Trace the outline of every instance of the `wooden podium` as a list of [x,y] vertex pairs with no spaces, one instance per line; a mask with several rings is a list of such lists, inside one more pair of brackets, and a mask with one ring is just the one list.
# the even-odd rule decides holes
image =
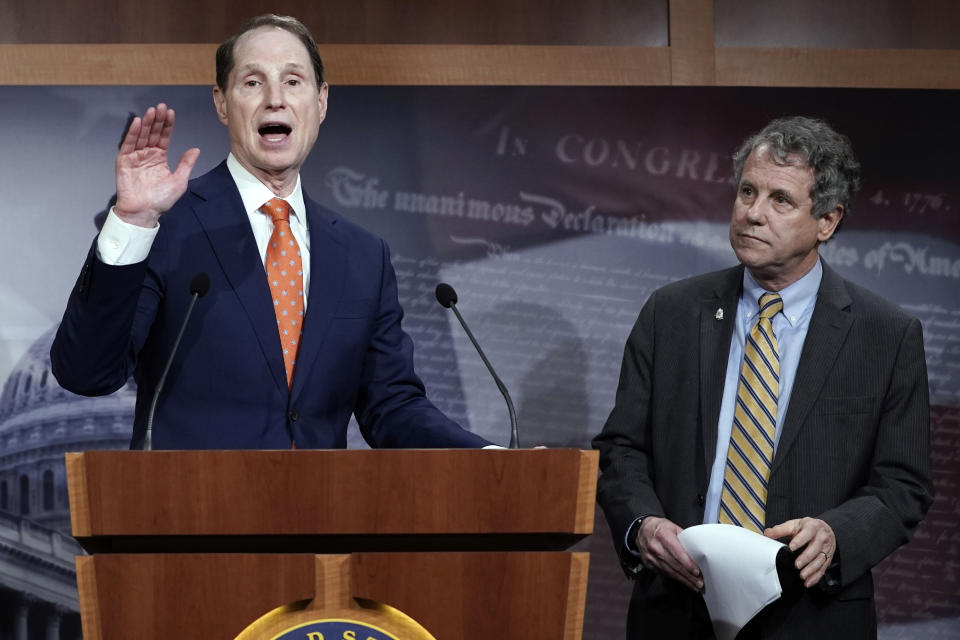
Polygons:
[[[90,555],[76,558],[84,639],[225,639],[262,637],[247,627],[281,606],[312,602],[311,607],[381,603],[396,608],[426,628],[438,640],[562,638],[581,638],[589,554],[563,551],[592,532],[598,456],[594,451],[540,449],[534,450],[180,451],[94,451],[66,455],[73,534]],[[264,640],[277,636],[263,631]]]

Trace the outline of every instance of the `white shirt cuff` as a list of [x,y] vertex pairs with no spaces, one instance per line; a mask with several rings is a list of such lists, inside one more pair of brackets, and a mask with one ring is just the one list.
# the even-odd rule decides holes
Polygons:
[[146,228],[124,222],[116,215],[112,206],[97,239],[97,257],[105,264],[117,266],[135,264],[146,259],[159,230],[159,224],[152,228]]

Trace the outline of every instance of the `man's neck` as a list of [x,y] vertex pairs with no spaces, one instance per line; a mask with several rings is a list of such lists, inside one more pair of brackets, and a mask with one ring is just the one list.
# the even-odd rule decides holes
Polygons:
[[291,194],[297,182],[298,175],[298,171],[294,170],[285,172],[281,174],[274,174],[257,170],[251,171],[251,173],[274,193],[277,197],[284,198]]
[[273,190],[257,176],[253,174],[231,153],[228,157],[226,162],[228,170],[239,191],[244,205],[244,209],[249,213],[256,210],[265,202],[273,197],[281,197],[289,202],[293,208],[294,214],[299,217],[305,214],[305,204],[302,194],[299,175],[295,181],[292,188],[286,190],[285,195],[278,196],[277,192]]
[[280,171],[273,172],[268,170],[250,166],[234,154],[233,156],[241,167],[270,190],[276,197],[285,198],[289,196],[293,191],[297,184],[299,176],[299,167],[293,167]]
[[819,256],[818,252],[814,252],[799,265],[788,272],[777,271],[771,270],[768,272],[747,268],[755,281],[765,290],[769,292],[778,292],[796,282],[808,274],[819,261]]

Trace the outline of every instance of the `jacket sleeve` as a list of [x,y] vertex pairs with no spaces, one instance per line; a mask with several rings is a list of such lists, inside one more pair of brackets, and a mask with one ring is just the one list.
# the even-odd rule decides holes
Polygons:
[[414,370],[412,338],[401,328],[403,313],[398,297],[397,281],[386,243],[381,240],[381,279],[377,309],[361,375],[356,415],[359,426],[366,441],[376,447],[409,448],[481,448],[492,443],[466,430],[446,416],[427,399],[423,383]]
[[926,513],[933,499],[933,489],[930,465],[930,414],[927,377],[921,324],[913,318],[903,332],[897,349],[893,371],[886,394],[882,399],[871,464],[867,482],[847,500],[819,516],[831,526],[836,537],[841,569],[841,586],[845,587],[862,576],[898,547],[907,542]]
[[105,395],[120,389],[132,374],[137,362],[137,355],[145,339],[160,300],[159,286],[149,286],[147,261],[125,266],[110,266],[98,260],[94,243],[89,252],[69,299],[50,352],[52,372],[61,386],[74,393],[89,396]]
[[655,347],[656,292],[643,307],[626,343],[614,406],[600,434],[593,439],[593,447],[599,450],[601,475],[598,482],[598,501],[606,516],[623,569],[628,576],[634,576],[641,568],[639,558],[625,547],[625,537],[630,527],[638,517],[651,515],[664,517],[664,509],[656,494],[652,453],[651,417],[652,377]]

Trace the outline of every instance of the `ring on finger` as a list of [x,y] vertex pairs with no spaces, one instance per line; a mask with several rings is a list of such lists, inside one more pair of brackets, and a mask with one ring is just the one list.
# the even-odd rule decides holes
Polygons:
[[824,558],[824,562],[827,563],[829,562],[829,559],[826,553],[827,552],[822,551],[820,552],[819,552]]

